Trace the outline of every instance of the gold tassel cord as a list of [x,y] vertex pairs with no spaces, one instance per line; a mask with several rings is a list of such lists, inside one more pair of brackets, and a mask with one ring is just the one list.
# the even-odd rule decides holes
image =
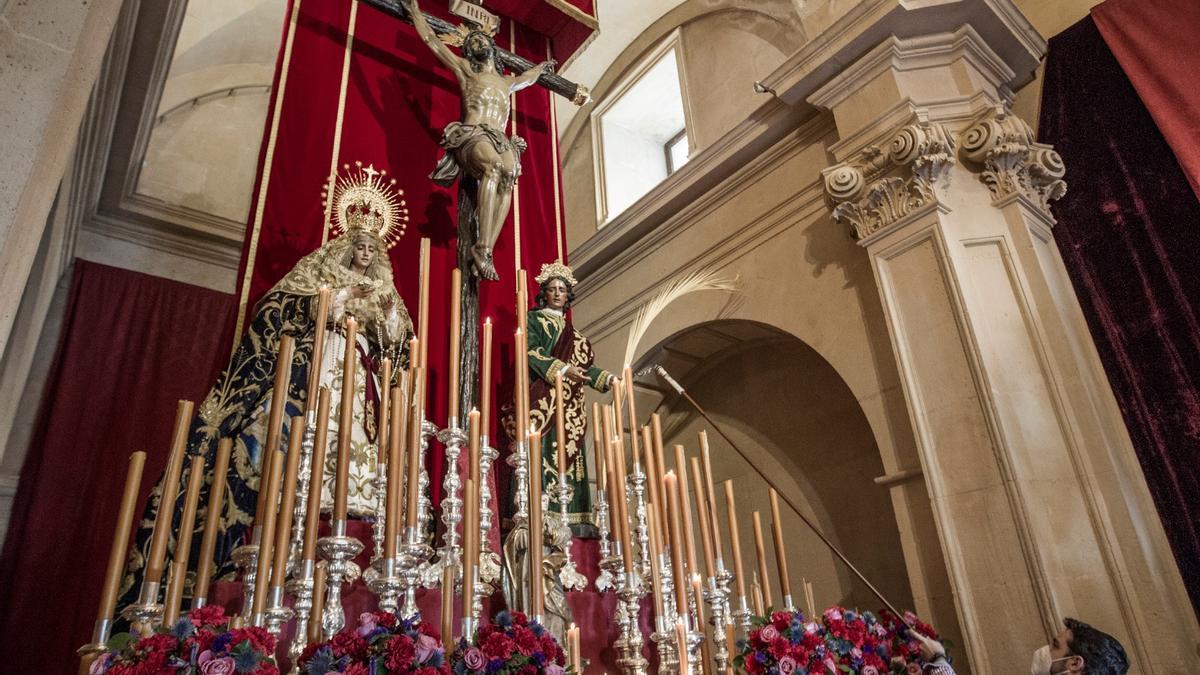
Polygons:
[[721,276],[717,270],[709,269],[701,269],[686,274],[665,284],[638,312],[633,322],[626,347],[623,363],[630,364],[634,363],[635,352],[639,343],[644,336],[652,322],[673,302],[686,295],[703,291],[716,291],[737,292],[739,288],[739,276]]

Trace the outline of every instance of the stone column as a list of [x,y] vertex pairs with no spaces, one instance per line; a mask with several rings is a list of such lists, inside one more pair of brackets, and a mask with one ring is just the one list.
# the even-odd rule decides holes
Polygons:
[[22,0],[0,1],[0,92],[0,147],[4,147],[4,162],[0,169],[0,352],[4,351],[21,298],[56,193],[70,155],[89,96],[103,60],[104,53],[121,5],[121,0],[93,0],[87,3]]
[[[892,341],[967,653],[975,673],[1024,673],[1032,652],[1071,615],[1119,637],[1135,665],[1131,673],[1197,672],[1200,632],[1052,235],[1051,203],[1064,194],[1066,168],[1053,148],[1036,143],[1028,124],[1010,114],[1012,70],[969,25],[957,31],[904,40],[889,38],[814,93],[808,101],[833,112],[841,140],[829,149],[838,162],[823,173],[833,219],[865,248],[873,267]],[[1079,167],[1076,180],[1086,180],[1086,167]],[[906,530],[904,537],[933,536]]]

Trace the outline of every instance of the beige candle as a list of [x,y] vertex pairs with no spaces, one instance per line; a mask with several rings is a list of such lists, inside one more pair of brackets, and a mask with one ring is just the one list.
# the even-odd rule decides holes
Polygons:
[[[691,457],[691,478],[695,499],[704,560],[706,577],[715,577],[715,569],[712,539],[712,530],[708,515],[709,510],[701,477],[701,473],[698,458]],[[685,509],[690,508],[690,504]]]
[[745,580],[743,569],[743,561],[740,548],[739,529],[737,519],[733,485],[731,480],[726,480],[724,484],[727,512],[727,518],[734,569],[737,597],[746,598]]
[[419,485],[420,465],[420,449],[422,416],[422,392],[423,368],[419,367],[414,368],[413,375],[414,386],[409,412],[407,448],[407,474],[405,483],[406,495],[406,503],[405,522],[406,528],[416,528],[418,524]]
[[514,395],[515,417],[517,428],[517,434],[522,437],[528,433],[529,427],[528,410],[526,406],[526,396],[528,372],[528,352],[525,341],[523,328],[518,327],[514,336],[514,350],[516,356],[514,386]]
[[673,471],[668,471],[664,476],[663,485],[667,500],[669,515],[670,545],[674,582],[673,584],[676,597],[676,608],[687,608],[687,596],[688,580],[683,555],[685,548],[683,533],[684,525],[682,521],[680,493],[678,479]]
[[454,652],[453,619],[454,584],[454,566],[447,565],[442,568],[441,589],[441,604],[440,619],[442,640],[446,655],[449,656]]
[[[616,486],[618,493],[618,505],[620,510],[622,551],[624,566],[626,574],[632,574],[634,559],[628,503],[626,480],[627,473],[623,445],[620,434],[618,432],[614,437],[612,448],[614,454]],[[612,418],[614,423],[619,422],[620,416],[614,414]]]
[[651,414],[651,443],[645,453],[652,458],[652,462],[648,462],[647,468],[648,476],[648,482],[652,485],[651,500],[659,514],[660,522],[666,522],[666,510],[665,497],[662,491],[662,479],[665,471],[665,467],[660,418],[658,414]]
[[491,378],[493,339],[493,327],[490,317],[485,319],[482,335],[481,362],[480,418],[481,438],[490,438],[491,407],[492,394],[491,390],[492,382]]
[[607,488],[606,471],[606,464],[604,460],[604,451],[603,430],[601,424],[600,406],[598,402],[592,402],[592,411],[593,451],[598,492],[605,492]]
[[[283,412],[290,383],[291,368],[294,352],[294,339],[289,335],[283,335],[280,339],[273,382],[272,395],[269,409],[266,435],[263,447],[266,451],[276,451],[280,449],[280,439],[283,423]],[[265,505],[265,496],[262,489],[263,481],[262,476],[265,472],[265,465],[260,467],[260,487],[256,504],[255,523],[262,523]],[[256,529],[252,535],[256,539],[261,533]],[[268,456],[267,452],[263,452],[262,457]]]
[[320,518],[320,506],[328,441],[328,424],[331,405],[329,388],[321,387],[318,396],[318,408],[314,444],[311,461],[310,490],[306,508],[305,530],[301,556],[302,560],[315,560],[316,543]]
[[754,511],[752,520],[758,569],[757,573],[761,581],[761,588],[763,608],[757,611],[760,617],[765,609],[773,606],[769,577],[768,578],[763,534],[759,511]]
[[286,570],[289,557],[299,460],[303,451],[302,446],[305,422],[303,417],[297,416],[292,418],[289,434],[289,441],[282,486],[279,510],[275,528],[276,532],[273,565],[271,575],[271,588],[282,588],[286,579]]
[[138,450],[130,455],[123,494],[114,530],[97,619],[101,621],[112,618],[114,613],[126,556],[129,538],[145,463],[146,453]]
[[459,383],[461,344],[461,271],[455,267],[451,273],[450,316],[449,353],[449,374],[447,380],[447,388],[449,393],[448,416],[454,421],[456,427],[460,416],[459,403]]
[[402,466],[404,455],[404,438],[407,403],[403,388],[398,386],[392,388],[391,398],[392,406],[390,411],[386,503],[385,520],[384,559],[395,559],[397,552],[398,529],[402,511],[400,504],[402,499]]
[[683,527],[683,541],[686,547],[683,551],[687,564],[688,573],[699,573],[694,540],[694,532],[690,501],[687,497],[688,477],[687,463],[684,457],[684,450],[682,445],[674,445],[674,452],[676,471],[678,475],[681,504],[681,520]]
[[331,292],[327,286],[321,286],[318,292],[316,314],[314,326],[314,340],[312,354],[310,360],[308,385],[306,392],[306,411],[311,412],[315,410],[318,403],[317,394],[320,383],[321,363],[322,363]]
[[209,489],[208,502],[206,508],[204,529],[198,562],[194,593],[193,608],[205,604],[211,579],[216,540],[221,527],[220,518],[223,511],[227,474],[233,443],[232,438],[222,438],[218,443],[212,478]]
[[161,583],[169,534],[172,528],[172,520],[183,464],[183,456],[186,445],[187,435],[192,416],[193,402],[180,400],[177,405],[177,411],[170,452],[151,541],[150,553],[146,566],[143,583]]
[[817,610],[812,583],[805,579],[802,582],[804,588],[807,608],[809,618],[814,620],[818,617]]
[[390,438],[389,427],[391,419],[390,408],[392,404],[391,395],[392,364],[390,358],[384,357],[380,369],[380,406],[378,418],[378,429],[376,437],[377,444],[377,465],[385,465],[389,459],[388,444]]
[[[422,238],[420,242],[419,263],[419,297],[417,338],[419,342],[419,358],[415,359],[415,364],[427,368],[428,324],[429,304],[430,268],[430,238]],[[413,363],[413,352],[410,352],[410,363]]]
[[567,474],[565,417],[564,390],[562,372],[557,372],[554,376],[555,410],[555,420],[556,434],[555,438],[557,471],[559,475]]
[[263,457],[264,464],[269,463],[267,482],[267,503],[261,528],[261,540],[259,546],[257,561],[255,591],[253,596],[251,617],[259,617],[264,613],[271,567],[276,519],[275,505],[279,497],[281,476],[283,468],[284,453],[278,450],[269,450]]
[[357,323],[353,316],[348,316],[345,321],[345,350],[343,358],[343,376],[341,386],[341,392],[336,469],[334,491],[333,522],[346,520],[349,476],[349,465],[352,453],[353,400],[355,393],[355,381],[358,360],[356,347],[357,331]]
[[777,565],[780,581],[782,600],[786,608],[790,603],[790,585],[787,565],[786,552],[778,503],[778,494],[772,487],[769,491],[772,517],[772,522],[773,539],[775,548]]
[[612,445],[611,418],[611,407],[606,405],[603,409],[602,416],[602,441],[604,453],[605,478],[610,509],[610,526],[612,542],[619,544],[622,540],[621,533],[621,514],[619,502],[620,496],[617,486],[618,481],[615,460]]
[[714,558],[723,560],[723,547],[720,534],[716,500],[711,465],[709,447],[706,432],[702,430],[699,433],[699,441],[704,472],[706,492],[706,499],[710,513],[708,520],[711,530]]
[[644,425],[641,429],[641,442],[644,465],[644,470],[646,474],[647,494],[647,512],[655,513],[660,522],[663,522],[663,508],[661,492],[661,478],[654,479],[659,473],[656,469],[658,462],[656,457],[650,429],[648,425]]
[[542,483],[543,479],[540,432],[531,432],[529,436],[529,488],[530,566],[529,572],[530,588],[530,616],[540,618],[544,612],[544,587],[542,569],[544,534],[542,507]]
[[568,653],[569,665],[573,670],[576,675],[582,675],[582,660],[581,653],[580,630],[573,622],[567,632]]
[[642,461],[639,449],[638,425],[634,395],[633,377],[630,364],[626,364],[623,369],[621,383],[625,391],[625,395],[628,401],[631,456],[635,473]]
[[318,563],[315,568],[313,582],[312,608],[310,612],[312,619],[308,622],[309,642],[321,642],[323,638],[322,633],[322,622],[319,617],[323,615],[323,608],[326,596],[327,569],[324,563]]
[[[685,623],[683,619],[678,619],[675,626],[675,645],[686,645],[688,637]],[[677,649],[679,665],[679,673],[687,673],[690,669],[688,649]]]
[[184,500],[184,507],[178,528],[175,552],[173,558],[172,575],[169,581],[167,596],[168,600],[164,606],[164,624],[171,627],[178,619],[182,595],[194,531],[200,491],[204,475],[204,467],[205,461],[203,455],[193,455],[189,468],[188,480]]
[[[480,539],[480,514],[481,506],[479,497],[481,444],[480,415],[479,410],[471,410],[467,417],[468,433],[468,471],[467,510],[468,522],[464,527],[463,535],[466,546],[464,562],[464,573],[468,573],[479,561]],[[470,594],[473,601],[473,587]],[[464,616],[471,614],[468,609]]]
[[464,542],[462,564],[463,569],[461,610],[464,617],[471,615],[474,599],[473,571],[477,567],[478,557],[475,541],[478,537],[478,514],[477,501],[474,509],[470,500],[474,498],[475,482],[472,478],[467,478],[464,487],[464,495],[467,500],[468,508],[463,521],[463,538]]
[[624,464],[624,427],[623,400],[624,385],[623,381],[617,380],[612,388],[612,392],[613,400],[612,404],[614,412],[613,419],[613,423],[617,445],[613,447],[621,448],[622,456],[621,463]]
[[765,607],[763,595],[763,589],[759,579],[758,572],[752,573],[751,592],[751,598],[753,611],[756,616],[765,616]]

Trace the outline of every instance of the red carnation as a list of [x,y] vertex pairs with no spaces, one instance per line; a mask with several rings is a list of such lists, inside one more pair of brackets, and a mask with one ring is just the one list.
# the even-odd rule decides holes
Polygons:
[[362,637],[358,636],[354,629],[345,629],[336,633],[330,642],[331,649],[335,657],[349,656],[353,660],[365,659],[368,652],[368,644]]
[[252,647],[255,651],[265,654],[270,655],[275,652],[276,640],[274,636],[264,629],[260,627],[251,626],[231,631],[231,638],[229,643],[231,647],[235,647],[244,641],[249,640]]
[[219,605],[206,605],[199,608],[193,609],[188,613],[188,617],[191,622],[198,627],[212,626],[213,627],[225,625],[229,620],[225,615],[224,608]]
[[400,672],[406,672],[411,668],[414,656],[415,648],[412,640],[406,636],[400,634],[387,642],[386,665],[389,670]]
[[395,627],[397,623],[396,615],[389,612],[381,611],[374,613],[375,620],[377,625],[389,628]]
[[771,614],[771,622],[777,630],[782,631],[787,630],[791,622],[793,616],[792,613],[781,611]]
[[369,672],[366,666],[360,663],[354,663],[350,665],[343,671],[344,675],[369,675]]
[[506,661],[510,658],[515,648],[513,641],[508,637],[500,633],[493,633],[480,643],[480,647],[489,658],[497,658]]
[[532,655],[540,647],[538,638],[529,630],[518,630],[513,633],[512,640],[518,652],[527,657]]
[[541,650],[548,660],[554,661],[562,665],[565,659],[562,650],[552,635],[548,631],[543,634],[540,642]]
[[768,650],[771,656],[777,661],[785,656],[790,655],[791,647],[789,640],[780,636],[771,643]]
[[252,672],[253,675],[280,675],[279,671],[276,665],[268,661],[262,661]]

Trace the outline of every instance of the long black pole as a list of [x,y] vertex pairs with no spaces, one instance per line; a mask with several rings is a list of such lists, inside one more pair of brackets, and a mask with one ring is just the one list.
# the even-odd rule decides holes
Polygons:
[[[788,505],[800,518],[804,523],[825,545],[830,551],[840,559],[861,582],[911,631],[912,628],[896,608],[858,569],[836,545],[826,537],[816,525],[810,521],[785,492],[767,475],[759,472],[763,479]],[[754,466],[749,457],[708,414],[703,408],[661,365],[656,365],[655,370],[678,394],[688,401],[691,405],[706,421],[749,465]]]

